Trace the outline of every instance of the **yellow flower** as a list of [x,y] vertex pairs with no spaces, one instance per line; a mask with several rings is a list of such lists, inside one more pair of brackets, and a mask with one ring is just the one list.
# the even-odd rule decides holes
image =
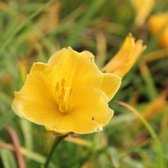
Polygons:
[[102,130],[103,127],[108,124],[113,114],[113,110],[108,107],[108,103],[118,90],[121,82],[121,78],[114,74],[107,73],[103,73],[99,70],[94,61],[94,56],[90,52],[86,51],[79,53],[69,47],[58,51],[50,58],[47,64],[41,63],[34,63],[23,87],[20,91],[15,93],[15,97],[12,106],[13,110],[21,117],[23,117],[37,124],[42,125],[53,132],[63,134],[71,132],[81,134],[90,133]]
[[108,72],[113,73],[121,77],[123,77],[131,68],[134,64],[138,57],[139,57],[146,47],[144,46],[143,45],[141,40],[138,40],[136,43],[135,40],[130,33],[126,38],[118,53],[107,63],[103,69],[104,71]]
[[136,25],[141,26],[145,22],[147,17],[148,17],[152,10],[154,6],[155,2],[155,0],[131,0],[131,1],[136,13],[136,16],[135,21]]
[[158,36],[160,32],[161,33],[159,39],[160,44],[166,47],[168,47],[168,13],[159,13],[161,14],[152,15],[149,19],[148,23],[149,27],[149,29],[153,35],[157,35],[158,33]]

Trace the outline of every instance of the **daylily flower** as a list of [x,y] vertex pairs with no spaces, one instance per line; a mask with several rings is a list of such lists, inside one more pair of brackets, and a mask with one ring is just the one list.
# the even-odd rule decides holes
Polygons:
[[160,14],[153,15],[149,18],[148,25],[149,25],[149,29],[153,35],[158,35],[156,34],[160,35],[159,40],[160,44],[167,48],[168,48],[168,13],[158,13]]
[[24,86],[19,92],[15,92],[15,97],[12,104],[12,108],[19,116],[37,124],[45,126],[49,130],[56,133],[64,134],[72,132],[79,134],[83,134],[90,133],[102,130],[103,127],[107,125],[113,115],[113,111],[108,107],[108,103],[119,89],[121,82],[121,78],[115,74],[111,73],[103,73],[99,70],[94,61],[94,56],[90,52],[86,51],[79,53],[69,47],[58,51],[53,56],[52,55],[47,64],[38,62],[33,65],[30,72],[27,76]]
[[135,40],[130,33],[126,38],[118,53],[104,66],[103,71],[115,74],[121,77],[123,77],[131,68],[134,64],[135,62],[144,50],[146,47],[147,46],[143,46],[142,41],[143,40],[139,40],[135,42]]
[[131,1],[136,13],[135,22],[136,25],[141,26],[143,23],[144,25],[144,23],[151,12],[155,4],[155,0],[131,0]]

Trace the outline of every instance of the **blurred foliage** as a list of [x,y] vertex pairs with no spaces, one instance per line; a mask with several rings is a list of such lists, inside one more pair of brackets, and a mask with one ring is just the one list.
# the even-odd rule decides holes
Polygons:
[[[115,114],[109,125],[102,132],[81,136],[73,135],[67,138],[56,150],[50,167],[75,168],[148,168],[159,167],[158,154],[155,150],[157,144],[153,140],[151,133],[143,123],[128,109],[116,103],[116,101],[121,101],[125,102],[136,109],[156,135],[159,144],[163,150],[162,158],[165,163],[165,168],[168,167],[168,105],[167,101],[168,89],[168,50],[164,48],[157,43],[157,37],[152,36],[148,29],[147,22],[140,26],[136,26],[135,21],[136,14],[129,0],[124,1],[106,0],[75,0],[71,1],[65,0],[53,0],[49,1],[41,0],[37,1],[29,0],[1,0],[0,3],[0,104],[0,168],[14,168],[18,167],[17,151],[11,134],[8,128],[10,126],[15,134],[20,145],[19,149],[24,156],[26,167],[33,168],[33,167],[40,168],[45,161],[48,152],[51,147],[54,137],[43,128],[17,117],[13,112],[11,108],[11,102],[13,98],[14,91],[20,89],[33,61],[39,61],[46,62],[51,54],[60,48],[70,46],[78,51],[87,50],[91,51],[96,57],[96,61],[100,68],[114,55],[119,48],[125,36],[130,32],[137,38],[141,38],[147,46],[146,50],[132,70],[123,80],[122,87],[114,99],[110,102],[110,106],[115,110]],[[157,0],[151,14],[162,12],[168,11],[168,1],[162,0]]]

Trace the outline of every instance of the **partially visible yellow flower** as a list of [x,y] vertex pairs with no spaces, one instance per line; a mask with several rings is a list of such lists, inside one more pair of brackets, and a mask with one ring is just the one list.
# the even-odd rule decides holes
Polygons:
[[155,0],[131,0],[131,1],[136,13],[135,24],[139,26],[141,26],[143,23],[144,25],[144,23],[151,12],[155,4]]
[[154,15],[152,15],[149,19],[148,23],[149,27],[149,29],[153,35],[157,35],[158,33],[158,36],[160,32],[161,33],[159,39],[160,44],[164,46],[164,47],[168,47],[168,12],[166,13],[161,13]]
[[139,57],[146,47],[144,46],[143,45],[141,40],[139,40],[135,42],[135,40],[130,33],[126,38],[118,53],[107,63],[103,69],[104,71],[115,74],[121,77],[123,77],[131,68],[134,64],[138,57]]
[[69,47],[58,51],[49,59],[48,63],[34,63],[23,87],[20,91],[15,93],[15,97],[13,101],[12,108],[19,116],[24,118],[37,124],[45,126],[48,129],[56,133],[66,134],[72,132],[80,134],[90,133],[102,130],[103,127],[108,124],[113,114],[113,110],[108,107],[108,103],[116,93],[120,86],[121,78],[114,74],[108,73],[103,73],[99,70],[94,61],[94,56],[90,52],[86,51],[79,53]]

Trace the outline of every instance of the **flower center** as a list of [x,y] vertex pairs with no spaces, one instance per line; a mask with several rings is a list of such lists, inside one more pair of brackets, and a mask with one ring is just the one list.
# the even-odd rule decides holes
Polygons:
[[66,81],[67,80],[63,79],[61,81],[56,83],[57,100],[57,101],[59,109],[60,112],[63,113],[67,113],[67,110],[70,104],[70,96],[72,92],[72,88],[68,86],[67,87]]

